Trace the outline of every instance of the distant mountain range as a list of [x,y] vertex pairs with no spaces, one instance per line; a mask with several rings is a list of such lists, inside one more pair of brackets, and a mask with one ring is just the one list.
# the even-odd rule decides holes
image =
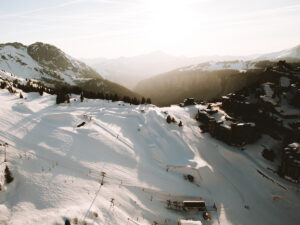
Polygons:
[[281,59],[296,60],[300,60],[300,46],[296,46],[296,47],[281,51],[267,54],[258,54],[246,56],[220,56],[216,55],[208,56],[191,57],[179,56],[175,56],[158,51],[147,54],[131,57],[122,57],[114,59],[107,59],[103,58],[93,59],[82,59],[84,61],[107,79],[125,86],[134,90],[139,81],[152,77],[152,76],[164,73],[183,67],[194,65],[205,62],[210,62],[231,61],[235,60],[246,61],[277,60]]
[[162,52],[155,52],[139,56],[133,57],[113,59],[99,59],[91,61],[95,69],[78,60],[73,58],[54,46],[38,42],[28,46],[18,43],[12,43],[0,44],[0,70],[5,71],[2,74],[10,73],[22,79],[31,79],[39,81],[48,87],[77,86],[84,90],[96,93],[111,94],[116,94],[121,97],[125,96],[141,98],[141,96],[150,97],[153,103],[162,106],[181,102],[184,98],[191,97],[205,100],[209,100],[239,89],[252,83],[268,66],[273,66],[274,62],[283,59],[293,62],[300,61],[300,45],[293,48],[277,52],[261,55],[243,56],[212,56],[194,57],[174,56],[166,54]]
[[49,87],[56,87],[68,85],[74,86],[78,86],[85,90],[95,92],[113,94],[117,94],[120,96],[125,96],[135,97],[139,95],[128,89],[120,85],[104,79],[100,74],[82,62],[75,59],[54,46],[38,42],[28,46],[26,46],[20,43],[12,43],[0,44],[0,70],[10,73],[22,79],[30,79],[39,81]]
[[277,60],[281,60],[283,59],[289,61],[299,61],[300,59],[300,45],[295,46],[295,47],[280,51],[261,55],[259,57],[255,58],[256,61],[263,60],[268,60],[272,61]]
[[161,51],[157,51],[152,53],[131,57],[122,57],[114,59],[105,59],[101,58],[93,60],[83,60],[101,74],[107,79],[121,84],[129,88],[134,88],[138,82],[142,80],[158,74],[164,73],[178,68],[207,61],[218,60],[216,61],[233,60],[241,59],[245,60],[252,59],[258,55],[245,57],[239,56],[207,56],[195,57],[175,56],[165,53]]
[[262,73],[265,73],[267,68],[274,66],[275,62],[283,59],[292,62],[300,62],[300,45],[293,48],[286,50],[263,55],[260,56],[248,61],[237,60],[233,61],[211,62],[207,62],[188,66],[177,69],[142,80],[137,85],[134,90],[140,94],[149,96],[155,104],[163,106],[181,102],[184,98],[193,97],[203,100],[210,100],[240,89],[247,86],[260,79]]

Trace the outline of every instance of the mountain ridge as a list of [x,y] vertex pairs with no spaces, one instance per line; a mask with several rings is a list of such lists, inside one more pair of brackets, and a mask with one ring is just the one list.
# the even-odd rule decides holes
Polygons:
[[0,69],[13,74],[21,78],[37,80],[50,87],[67,86],[77,86],[81,87],[85,90],[97,93],[98,92],[113,94],[117,94],[121,96],[139,97],[139,95],[117,83],[114,83],[105,79],[96,71],[82,62],[68,55],[53,45],[37,42],[27,46],[17,42],[0,44]]

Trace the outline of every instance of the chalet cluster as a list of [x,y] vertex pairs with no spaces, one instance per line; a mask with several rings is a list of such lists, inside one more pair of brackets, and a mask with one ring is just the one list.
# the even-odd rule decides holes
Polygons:
[[296,183],[300,183],[300,144],[298,143],[294,143],[290,144],[286,147],[282,149],[282,155],[281,164],[279,168],[279,174],[287,179],[288,179]]
[[[278,141],[278,146],[286,146],[290,143],[299,142],[300,138],[300,69],[299,65],[293,65],[289,64],[284,61],[279,61],[275,66],[267,68],[261,80],[252,85],[241,90],[235,93],[231,93],[223,97],[214,103],[201,105],[197,114],[196,119],[201,122],[201,129],[208,132],[214,137],[230,145],[242,145],[252,143],[262,134],[267,134]],[[282,153],[276,154],[272,149],[266,149],[263,155],[272,160],[277,156],[282,155],[279,173],[284,177],[288,177],[292,180],[298,182],[300,178],[299,167],[299,145],[297,148],[289,147],[284,148]]]
[[186,98],[188,99],[184,99],[184,102],[179,104],[180,107],[184,107],[189,106],[197,104],[196,103],[194,98]]
[[216,107],[215,106],[213,110],[211,105],[207,105],[207,107],[197,111],[196,119],[201,122],[201,126],[200,126],[203,131],[210,132],[211,136],[226,143],[230,145],[239,146],[250,143],[252,143],[259,137],[259,133],[257,131],[255,123],[246,123],[237,121],[227,115]]

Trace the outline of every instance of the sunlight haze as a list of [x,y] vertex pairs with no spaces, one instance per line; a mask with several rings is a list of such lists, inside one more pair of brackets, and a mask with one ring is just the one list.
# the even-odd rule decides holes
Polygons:
[[226,1],[214,0],[53,0],[49,1],[31,0],[26,1],[16,0],[7,1],[1,0],[0,17],[1,36],[0,41],[2,43],[22,40],[26,45],[39,41],[53,44],[69,54],[78,58],[84,58],[132,56],[159,50],[176,55],[194,56],[205,55],[244,55],[276,51],[292,47],[300,43],[300,30],[296,28],[300,23],[300,2],[296,0],[260,0],[246,1],[230,0]]

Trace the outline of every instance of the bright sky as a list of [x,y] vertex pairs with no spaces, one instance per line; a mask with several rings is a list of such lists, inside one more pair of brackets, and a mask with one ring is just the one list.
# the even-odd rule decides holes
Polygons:
[[210,55],[243,55],[276,51],[291,47],[300,44],[300,0],[8,0],[0,0],[0,43],[17,41],[28,44],[38,41],[46,42],[55,45],[71,55],[80,58],[107,57],[131,56],[161,50],[171,54],[191,56]]

